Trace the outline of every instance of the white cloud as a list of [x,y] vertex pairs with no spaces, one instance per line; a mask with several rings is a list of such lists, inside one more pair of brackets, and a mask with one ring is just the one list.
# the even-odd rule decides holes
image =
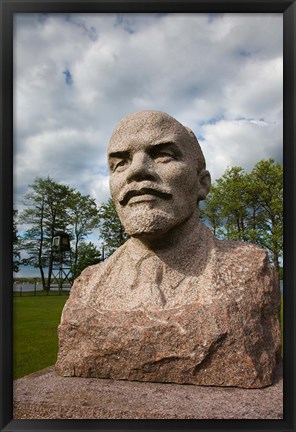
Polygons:
[[209,124],[203,127],[203,132],[206,137],[205,141],[201,143],[207,162],[207,167],[211,173],[213,180],[219,178],[225,171],[228,166],[239,166],[243,168],[247,171],[251,170],[259,160],[273,157],[280,161],[282,156],[282,134],[276,124],[269,124],[263,121],[245,120],[229,121],[223,120],[213,124]]
[[[213,178],[220,176],[230,164],[249,168],[262,158],[274,157],[280,160],[282,149],[282,14],[231,14],[210,16],[206,14],[97,14],[49,15],[19,14],[15,21],[14,73],[15,167],[15,201],[20,204],[23,195],[36,176],[50,176],[96,198],[99,204],[108,199],[108,177],[106,165],[106,147],[113,129],[122,116],[135,111],[145,109],[159,109],[167,112],[192,129],[201,140]],[[72,84],[67,83],[65,71],[72,75]]]
[[268,117],[270,121],[281,122],[278,111],[281,106],[282,95],[283,69],[282,59],[278,57],[273,59],[255,61],[251,60],[238,72],[237,80],[227,85],[225,89],[225,111],[229,117],[235,118],[241,116],[258,118],[258,119]]

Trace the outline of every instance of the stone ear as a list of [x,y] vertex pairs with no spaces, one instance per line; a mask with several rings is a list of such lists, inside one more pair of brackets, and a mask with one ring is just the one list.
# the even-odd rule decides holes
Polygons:
[[204,200],[208,194],[210,190],[211,184],[211,177],[209,171],[203,169],[199,172],[198,177],[199,175],[199,184],[198,201]]

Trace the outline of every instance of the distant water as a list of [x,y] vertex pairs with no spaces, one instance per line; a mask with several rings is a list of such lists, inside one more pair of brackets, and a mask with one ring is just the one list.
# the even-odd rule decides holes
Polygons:
[[[33,284],[13,284],[13,291],[16,292],[27,292],[34,291],[35,289],[35,285]],[[59,289],[58,285],[51,285],[51,288],[49,288],[53,291],[57,291]],[[36,291],[42,291],[42,289],[43,289],[41,284],[36,284]],[[70,285],[63,285],[62,288],[62,290],[70,290]]]

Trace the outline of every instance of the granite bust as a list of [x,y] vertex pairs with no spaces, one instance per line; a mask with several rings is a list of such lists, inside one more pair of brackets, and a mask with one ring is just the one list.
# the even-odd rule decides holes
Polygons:
[[121,120],[112,134],[108,149],[108,161],[110,173],[110,190],[120,219],[130,239],[104,262],[87,268],[74,282],[70,296],[64,308],[59,329],[59,351],[55,368],[58,374],[65,376],[89,377],[224,386],[236,386],[246,388],[259,388],[272,384],[280,353],[279,290],[275,283],[266,251],[253,244],[218,240],[200,220],[198,203],[207,197],[211,182],[202,151],[193,132],[167,114],[157,111],[143,111],[128,116]]

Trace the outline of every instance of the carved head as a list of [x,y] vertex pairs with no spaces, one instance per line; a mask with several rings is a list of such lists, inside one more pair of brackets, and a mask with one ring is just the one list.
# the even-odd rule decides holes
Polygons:
[[135,113],[124,118],[119,122],[110,139],[108,150],[108,159],[110,174],[110,190],[120,219],[127,233],[133,236],[160,236],[190,218],[197,208],[197,203],[205,198],[210,188],[210,176],[205,167],[205,161],[202,151],[196,138],[192,131],[167,114],[159,111],[144,111]]

